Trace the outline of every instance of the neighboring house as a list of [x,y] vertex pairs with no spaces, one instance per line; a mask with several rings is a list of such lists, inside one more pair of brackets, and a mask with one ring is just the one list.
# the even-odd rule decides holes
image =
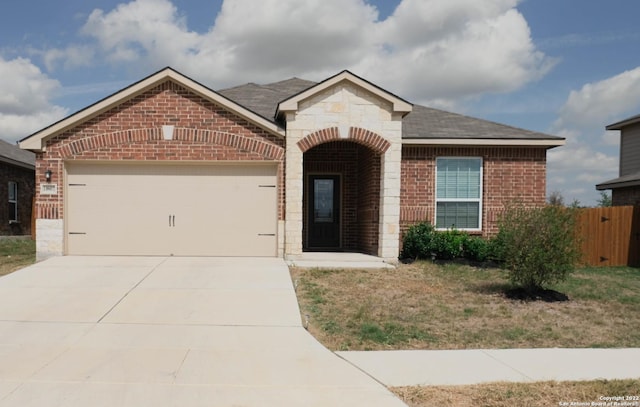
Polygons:
[[596,185],[596,190],[612,190],[612,203],[614,206],[635,205],[640,205],[640,114],[610,125],[606,127],[606,130],[618,130],[621,132],[619,169],[619,177]]
[[0,139],[0,202],[0,236],[15,235],[31,235],[31,219],[35,180],[35,155],[31,152],[22,150],[16,146]]
[[[564,144],[564,139],[415,105],[345,70],[317,84],[296,78],[266,85],[249,84],[216,92],[168,67],[20,141],[20,147],[37,152],[37,213],[38,258],[64,254],[114,255],[298,256],[304,251],[350,251],[368,253],[393,261],[398,257],[402,230],[412,223],[425,220],[444,228],[454,227],[485,235],[495,234],[497,215],[507,202],[518,200],[533,204],[545,204],[546,150]],[[53,174],[48,182],[44,177],[47,170]]]

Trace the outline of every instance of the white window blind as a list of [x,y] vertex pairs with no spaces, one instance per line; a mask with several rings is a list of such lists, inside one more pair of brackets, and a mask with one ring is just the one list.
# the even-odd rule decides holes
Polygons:
[[436,159],[436,228],[445,229],[454,228],[464,230],[481,230],[482,173],[482,159],[475,157],[441,157]]

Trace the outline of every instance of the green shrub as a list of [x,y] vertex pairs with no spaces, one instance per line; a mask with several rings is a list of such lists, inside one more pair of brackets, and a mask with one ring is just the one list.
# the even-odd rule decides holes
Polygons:
[[433,245],[431,250],[437,259],[442,259],[449,260],[462,257],[463,253],[464,242],[470,237],[464,232],[453,229],[452,230],[440,231],[436,232],[432,240]]
[[504,263],[505,258],[506,246],[506,242],[504,232],[499,231],[497,235],[491,238],[488,242],[488,259],[498,263]]
[[484,262],[490,259],[491,250],[490,241],[478,236],[469,236],[463,243],[464,257],[470,260],[481,262]]
[[422,222],[410,226],[403,239],[403,246],[401,254],[401,258],[414,259],[430,259],[432,256],[431,251],[433,244],[433,240],[435,233],[435,228],[430,224],[426,222]]
[[423,222],[411,226],[405,235],[403,241],[403,246],[401,256],[402,258],[425,259],[454,259],[462,256],[464,252],[464,242],[468,239],[468,235],[464,232],[456,230],[436,231],[433,225]]
[[576,237],[576,210],[557,206],[548,206],[536,208],[525,208],[521,206],[513,206],[507,208],[501,219],[497,245],[501,247],[504,265],[508,270],[511,282],[528,290],[533,290],[564,281],[574,269],[581,256],[580,243]]

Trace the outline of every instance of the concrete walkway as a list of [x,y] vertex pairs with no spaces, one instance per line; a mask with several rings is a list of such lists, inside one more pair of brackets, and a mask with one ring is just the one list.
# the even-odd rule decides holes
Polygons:
[[301,255],[289,256],[286,260],[288,265],[293,267],[306,268],[331,269],[379,269],[383,268],[390,269],[395,269],[393,265],[385,263],[383,259],[375,256],[360,253],[344,252],[303,252]]
[[48,260],[0,278],[0,406],[22,407],[181,406],[405,406],[402,402],[377,381],[322,346],[302,328],[295,295],[286,265],[281,259],[98,257],[61,257]]
[[640,379],[640,349],[514,349],[512,350],[461,350],[439,351],[386,351],[338,352],[336,353],[368,373],[387,386],[446,385],[462,385],[495,382],[572,381],[607,379]]

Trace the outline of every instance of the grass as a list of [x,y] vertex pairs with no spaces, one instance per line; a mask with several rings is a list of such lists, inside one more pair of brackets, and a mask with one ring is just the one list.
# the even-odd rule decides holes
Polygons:
[[4,238],[0,240],[0,277],[32,264],[35,262],[35,242],[30,239],[24,239]]
[[332,350],[441,349],[582,347],[640,347],[640,268],[588,268],[579,270],[564,283],[551,287],[568,295],[571,301],[551,303],[508,300],[503,294],[510,286],[504,271],[497,269],[482,269],[456,264],[437,265],[430,262],[419,262],[409,265],[401,265],[395,270],[315,270],[291,269],[292,278],[298,281],[297,293],[302,313],[310,316],[309,330],[319,341]]
[[[499,383],[465,386],[396,387],[390,389],[410,407],[423,407],[450,406],[469,407],[482,406],[505,407],[520,406],[541,407],[565,405],[597,405],[603,402],[601,397],[610,397],[639,396],[640,380],[601,380],[597,381],[573,382],[503,383]],[[629,405],[637,405],[638,399],[634,401],[628,401]]]

